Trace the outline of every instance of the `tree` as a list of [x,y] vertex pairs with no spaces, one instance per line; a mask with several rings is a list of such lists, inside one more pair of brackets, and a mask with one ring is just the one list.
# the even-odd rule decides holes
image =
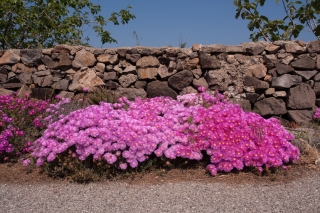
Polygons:
[[107,20],[98,13],[101,11],[101,6],[92,4],[89,0],[0,0],[0,49],[19,48],[46,48],[51,47],[57,44],[84,45],[88,45],[89,37],[87,36],[83,38],[85,27],[93,29],[101,39],[102,44],[116,42],[111,36],[110,32],[103,28],[110,22],[118,26],[120,21],[122,24],[126,24],[136,16],[130,13],[131,5],[118,12],[113,12]]
[[[257,41],[262,38],[266,41],[285,40],[291,40],[292,37],[297,38],[302,30],[306,28],[306,27],[310,29],[313,34],[320,40],[320,0],[305,0],[303,4],[301,1],[297,1],[281,0],[281,5],[283,6],[285,13],[284,19],[270,20],[265,16],[259,14],[258,9],[259,6],[264,6],[266,0],[254,0],[252,3],[248,0],[234,0],[234,4],[237,8],[235,16],[237,20],[240,15],[242,19],[251,20],[247,26],[250,31],[258,30],[250,34],[250,39]],[[276,3],[279,4],[279,0],[276,0]]]

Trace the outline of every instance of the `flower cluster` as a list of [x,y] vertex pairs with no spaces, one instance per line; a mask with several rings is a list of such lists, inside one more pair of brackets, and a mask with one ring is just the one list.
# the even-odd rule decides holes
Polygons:
[[[216,93],[210,94],[206,92],[204,88],[199,88],[200,94],[189,94],[177,97],[177,101],[167,97],[158,97],[150,99],[137,99],[132,102],[123,97],[119,99],[117,103],[113,104],[101,102],[100,105],[94,105],[71,112],[67,115],[62,115],[58,120],[50,122],[42,137],[35,141],[32,156],[37,159],[37,165],[41,166],[45,161],[51,162],[60,154],[75,147],[73,155],[83,161],[91,155],[96,160],[104,159],[108,164],[116,164],[121,169],[125,170],[129,166],[133,168],[137,167],[139,163],[148,159],[153,152],[157,157],[165,156],[170,159],[180,157],[195,160],[202,160],[202,151],[209,155],[211,163],[206,167],[213,176],[219,171],[229,172],[234,168],[240,170],[245,166],[253,166],[262,171],[262,166],[269,167],[278,167],[289,161],[296,161],[299,157],[299,150],[289,142],[294,137],[287,132],[276,119],[266,120],[256,114],[243,111],[239,106],[227,102],[222,94]],[[48,112],[54,113],[54,109],[58,109],[69,101],[63,98],[57,105],[50,105]],[[23,163],[28,164],[28,160]]]
[[313,115],[313,119],[317,120],[320,119],[320,108],[317,108],[315,114]]
[[[13,95],[0,96],[0,160],[8,161],[8,156],[12,157],[19,156],[24,153],[32,151],[31,145],[31,141],[36,138],[31,137],[31,134],[34,134],[34,129],[41,128],[45,127],[40,116],[46,108],[48,104],[48,101],[40,101],[30,100],[28,96],[22,99],[16,97],[14,93]],[[34,126],[30,125],[32,122]],[[5,153],[11,153],[8,155]]]

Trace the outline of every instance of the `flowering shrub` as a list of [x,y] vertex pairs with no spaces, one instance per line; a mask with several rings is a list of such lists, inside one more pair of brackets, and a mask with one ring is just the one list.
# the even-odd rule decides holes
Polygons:
[[317,108],[315,114],[313,115],[313,119],[318,120],[320,119],[320,108]]
[[0,161],[6,161],[10,158],[14,159],[15,158],[21,155],[32,151],[32,141],[39,137],[40,131],[46,126],[42,121],[41,114],[48,105],[48,101],[40,101],[30,100],[28,96],[22,99],[16,97],[14,93],[13,95],[0,96]]
[[[227,102],[221,94],[217,93],[213,95],[207,94],[204,88],[200,88],[201,93],[178,96],[177,101],[167,97],[159,97],[143,100],[138,98],[133,102],[128,101],[125,97],[120,98],[118,103],[113,104],[101,102],[100,105],[94,105],[72,112],[66,116],[62,115],[58,120],[49,122],[48,127],[44,132],[42,137],[35,141],[32,155],[36,160],[37,166],[54,161],[61,155],[69,155],[82,161],[92,157],[94,161],[104,162],[123,170],[136,167],[143,162],[149,160],[151,155],[169,159],[184,158],[199,161],[203,159],[203,152],[210,157],[210,164],[206,167],[213,176],[219,171],[229,172],[234,169],[242,170],[244,166],[253,166],[262,172],[263,167],[279,167],[288,162],[298,160],[300,151],[289,142],[293,137],[280,124],[278,120],[274,119],[265,120],[257,114],[243,111],[239,106]],[[51,109],[57,109],[67,102],[64,98],[56,105],[50,105]],[[26,165],[30,162],[24,161]]]

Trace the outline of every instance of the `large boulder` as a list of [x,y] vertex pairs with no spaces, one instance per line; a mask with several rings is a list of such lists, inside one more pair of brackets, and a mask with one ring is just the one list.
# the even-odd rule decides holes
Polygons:
[[307,123],[312,120],[313,114],[314,114],[313,110],[288,110],[288,116],[290,120],[294,121],[299,124],[303,123]]
[[307,47],[307,51],[310,53],[320,53],[320,40],[314,40],[316,41],[312,41],[308,43]]
[[314,71],[295,71],[295,73],[301,76],[302,76],[303,80],[309,80],[319,72],[316,70],[312,70]]
[[160,65],[158,69],[158,73],[161,78],[162,79],[166,80],[167,79],[171,76],[175,74],[178,71],[176,70],[171,69],[170,71],[167,67],[168,66],[162,65]]
[[169,84],[175,89],[176,89],[180,91],[184,88],[189,86],[193,80],[193,73],[191,71],[187,70],[183,70],[183,71],[177,73],[172,76],[168,79]]
[[315,106],[316,96],[314,91],[310,86],[310,85],[303,83],[301,83],[301,84],[295,87],[291,88],[290,89],[288,93],[287,103],[287,107],[291,109],[305,109],[312,108]]
[[255,77],[260,79],[266,76],[267,70],[267,68],[262,64],[255,64],[253,65],[252,65],[247,68],[246,75],[251,77]]
[[138,73],[138,78],[141,79],[156,79],[156,77],[158,74],[158,68],[152,67],[146,67],[144,68],[138,68],[137,75]]
[[125,96],[127,99],[132,100],[133,100],[138,97],[143,98],[143,99],[147,97],[147,94],[145,90],[141,88],[138,89],[134,88],[123,88],[119,87],[116,91],[118,91],[120,95],[121,96]]
[[286,114],[287,112],[286,108],[285,103],[283,100],[274,98],[275,97],[269,97],[271,98],[266,98],[255,103],[254,107],[258,109],[259,113],[261,116],[280,115]]
[[289,88],[294,85],[299,83],[302,82],[302,77],[300,76],[295,76],[288,74],[284,74],[284,75],[277,77],[272,78],[271,87],[273,87],[279,89]]
[[303,69],[310,70],[315,68],[316,62],[316,61],[309,56],[308,55],[304,55],[302,56],[301,57],[301,58],[295,61],[294,61],[291,63],[292,67],[299,69]]
[[176,99],[178,94],[173,90],[169,87],[167,82],[155,81],[151,81],[153,82],[148,83],[146,91],[147,91],[147,96],[150,98],[162,96],[170,97],[174,99]]
[[21,60],[25,65],[30,66],[37,66],[41,62],[42,52],[40,49],[24,49],[20,51],[21,59]]
[[263,81],[260,80],[254,77],[246,76],[244,78],[244,83],[243,81],[244,86],[250,87],[251,85],[256,91],[260,90],[264,90],[269,88],[269,84],[267,82]]
[[292,66],[280,63],[276,63],[275,66],[277,73],[280,75],[286,74],[291,72],[295,70],[294,69]]
[[119,61],[119,59],[118,54],[113,55],[111,54],[101,54],[103,55],[99,55],[97,58],[98,61],[102,63],[112,64],[113,65],[118,63]]
[[96,74],[94,69],[86,68],[85,68],[78,71],[74,74],[72,82],[69,86],[68,89],[71,91],[83,91],[83,88],[87,87],[89,89],[97,86],[104,85],[104,83],[101,78],[99,78]]
[[127,87],[137,81],[138,78],[137,75],[132,74],[128,74],[126,75],[121,75],[118,80],[119,80],[120,85],[123,87]]
[[9,64],[14,64],[19,62],[20,60],[20,56],[13,51],[12,50],[8,50],[1,56],[0,61],[0,65]]
[[160,64],[159,60],[155,57],[151,56],[145,56],[141,58],[136,62],[136,66],[139,67],[158,67]]

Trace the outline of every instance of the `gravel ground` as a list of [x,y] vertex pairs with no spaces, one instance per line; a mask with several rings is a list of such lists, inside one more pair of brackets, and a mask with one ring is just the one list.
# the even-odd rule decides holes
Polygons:
[[85,185],[64,183],[23,185],[5,184],[0,184],[0,212],[23,212],[27,213],[48,212],[157,212],[259,212],[281,212],[292,213],[296,212],[311,213],[320,213],[320,174],[316,174],[311,176],[296,180],[286,183],[274,185],[261,184],[235,185],[229,185],[218,183],[185,182],[177,183],[171,183],[156,185],[133,185],[125,183],[111,182],[100,184],[94,183]]

